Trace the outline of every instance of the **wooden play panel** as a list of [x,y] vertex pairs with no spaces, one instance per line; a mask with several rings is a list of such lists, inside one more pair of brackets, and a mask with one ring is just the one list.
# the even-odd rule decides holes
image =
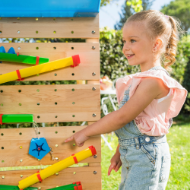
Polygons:
[[[12,128],[0,129],[0,184],[9,185],[18,185],[19,181],[39,171],[34,167],[51,165],[91,146],[95,147],[98,155],[87,158],[74,167],[70,167],[46,179],[42,183],[38,183],[33,186],[43,190],[73,183],[74,182],[81,181],[84,190],[101,190],[101,139],[100,135],[92,137],[86,141],[83,147],[77,147],[74,142],[64,143],[64,140],[87,126],[73,126],[51,127],[48,123],[57,122],[63,122],[86,121],[88,125],[100,120],[100,87],[99,83],[100,75],[99,29],[99,14],[95,17],[67,18],[0,18],[0,38],[84,38],[85,42],[73,43],[1,43],[0,46],[4,46],[7,52],[11,46],[21,54],[34,56],[47,57],[52,61],[68,57],[79,54],[81,62],[79,66],[73,68],[69,67],[26,78],[24,81],[47,81],[47,85],[10,85],[0,84],[0,114],[33,114],[36,123],[46,123],[46,127],[39,127],[40,132],[39,137],[45,137],[53,152],[54,161],[49,153],[40,161],[28,154],[31,139],[36,137],[34,128]],[[30,67],[30,65],[8,62],[2,62],[0,65],[0,75],[24,68]],[[86,80],[86,84],[62,84],[56,85],[54,81],[62,81],[65,80]]]

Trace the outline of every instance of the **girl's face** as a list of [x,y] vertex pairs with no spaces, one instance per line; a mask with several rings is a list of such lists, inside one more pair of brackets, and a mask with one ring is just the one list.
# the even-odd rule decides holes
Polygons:
[[148,63],[149,64],[153,59],[153,52],[152,54],[153,45],[151,40],[148,34],[147,29],[145,23],[137,21],[132,21],[127,23],[126,23],[124,27],[123,28],[123,40],[124,44],[123,48],[123,52],[125,56],[128,60],[129,65],[143,65]]

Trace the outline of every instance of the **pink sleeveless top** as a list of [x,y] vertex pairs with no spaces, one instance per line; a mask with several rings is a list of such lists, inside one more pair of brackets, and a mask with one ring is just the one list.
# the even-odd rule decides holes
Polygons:
[[118,103],[123,99],[124,92],[130,87],[129,98],[135,93],[135,91],[143,78],[147,77],[152,78],[157,78],[161,79],[168,88],[170,88],[168,95],[160,99],[155,99],[135,118],[135,122],[140,131],[145,134],[152,136],[158,136],[166,134],[169,132],[168,130],[171,124],[170,122],[172,118],[178,115],[185,101],[187,94],[187,90],[179,83],[174,79],[169,76],[164,69],[160,70],[156,70],[150,69],[150,70],[143,72],[138,73],[129,75],[122,78],[119,78],[116,82],[116,92]]

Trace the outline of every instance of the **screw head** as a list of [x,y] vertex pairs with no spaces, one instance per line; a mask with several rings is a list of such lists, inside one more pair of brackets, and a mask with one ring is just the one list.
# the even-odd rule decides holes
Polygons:
[[95,34],[95,31],[93,29],[92,34]]
[[6,176],[2,176],[2,179],[6,178],[4,177]]
[[55,147],[58,147],[58,144],[56,144]]
[[94,155],[94,158],[97,158],[97,155]]
[[97,171],[93,171],[93,174],[97,174]]
[[95,50],[95,46],[92,46],[92,49]]
[[94,117],[96,117],[96,114],[91,115]]
[[22,160],[21,158],[20,162],[24,161]]
[[24,175],[20,175],[21,179],[23,176]]
[[91,74],[94,76],[97,74],[94,72]]
[[97,89],[94,87],[91,89],[94,91]]
[[58,173],[56,173],[56,176],[60,174]]

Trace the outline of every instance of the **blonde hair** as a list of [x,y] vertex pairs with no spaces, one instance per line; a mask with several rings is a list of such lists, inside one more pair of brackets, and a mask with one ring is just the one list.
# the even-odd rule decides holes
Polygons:
[[125,24],[132,21],[146,21],[146,27],[150,30],[147,30],[152,39],[156,39],[154,38],[159,37],[163,40],[163,45],[161,51],[162,56],[161,57],[163,63],[164,68],[166,68],[174,63],[177,50],[177,44],[179,40],[179,35],[180,31],[182,31],[180,27],[180,21],[171,16],[165,15],[162,13],[158,11],[154,10],[148,10],[146,11],[142,11],[137,13],[133,15],[128,18]]

